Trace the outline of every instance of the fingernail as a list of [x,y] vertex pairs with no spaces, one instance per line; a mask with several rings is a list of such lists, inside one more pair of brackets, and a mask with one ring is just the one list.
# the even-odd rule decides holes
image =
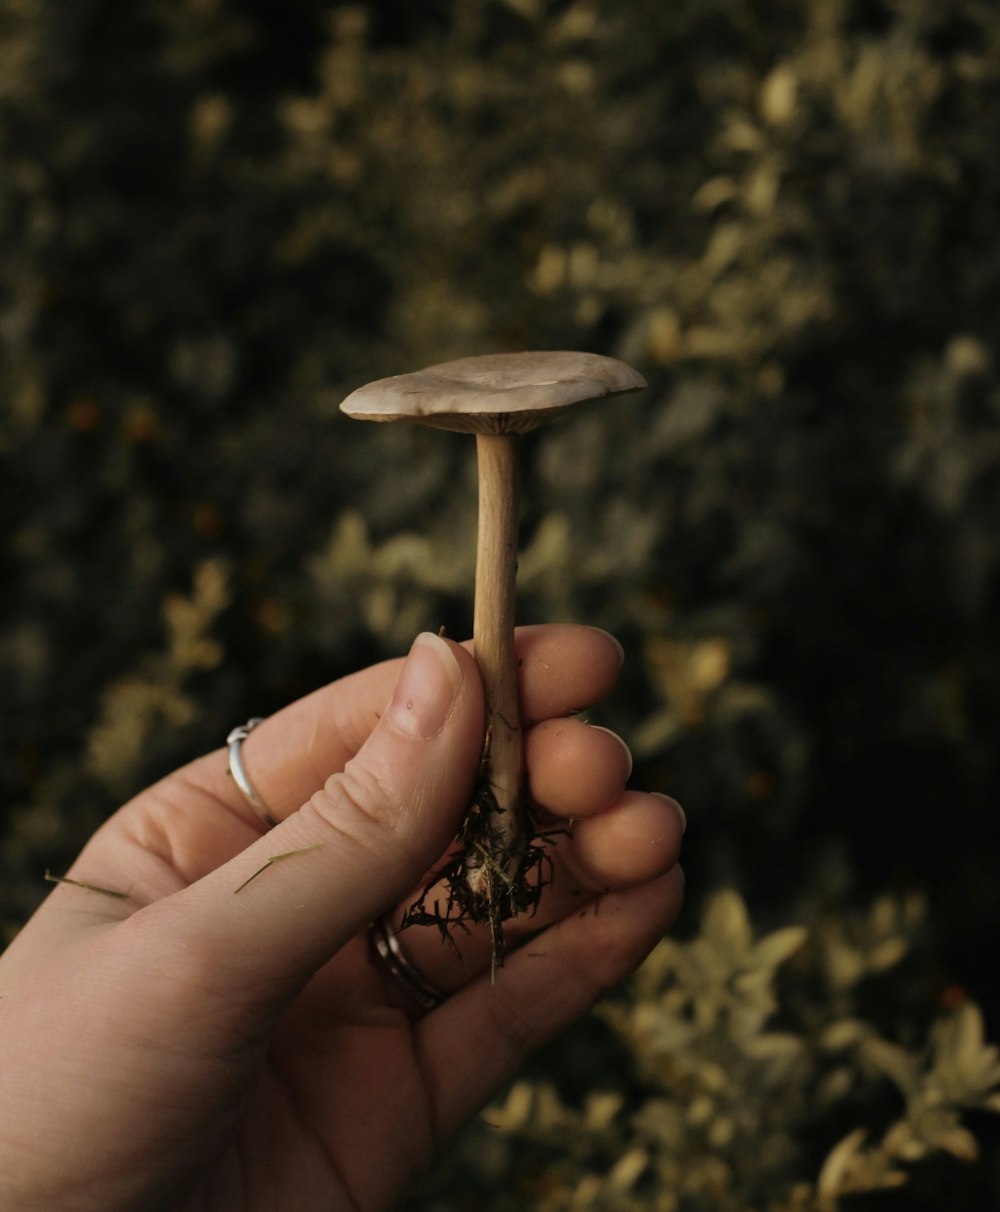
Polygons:
[[687,824],[687,819],[685,811],[679,802],[664,793],[657,792],[653,792],[653,794],[668,801],[673,807],[680,818],[681,830],[682,835],[686,832]]
[[428,632],[417,635],[403,667],[388,710],[389,715],[396,726],[412,736],[422,739],[430,739],[438,733],[445,724],[463,678],[458,661],[446,642],[438,636]]

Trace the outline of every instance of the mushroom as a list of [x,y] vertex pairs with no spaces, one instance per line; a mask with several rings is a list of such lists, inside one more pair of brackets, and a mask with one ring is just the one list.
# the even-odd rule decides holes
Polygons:
[[502,961],[502,922],[533,901],[523,882],[534,833],[533,814],[526,795],[514,635],[517,552],[517,436],[561,414],[573,404],[647,386],[639,373],[618,360],[589,353],[560,351],[498,354],[466,358],[375,381],[351,393],[339,407],[351,418],[379,421],[407,421],[476,435],[479,481],[479,511],[473,635],[475,658],[481,674],[486,704],[486,736],[481,773],[473,804],[461,835],[461,856],[446,873],[451,891],[466,918],[492,925],[495,961]]

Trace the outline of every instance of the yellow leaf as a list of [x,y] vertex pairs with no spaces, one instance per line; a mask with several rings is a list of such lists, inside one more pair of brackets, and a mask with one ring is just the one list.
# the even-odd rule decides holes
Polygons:
[[858,1127],[841,1140],[831,1151],[824,1162],[817,1181],[817,1192],[821,1200],[828,1202],[840,1191],[857,1156],[867,1136],[866,1130]]
[[916,1094],[919,1084],[916,1062],[903,1048],[875,1036],[871,1036],[862,1043],[861,1051],[864,1058],[896,1085],[905,1096],[909,1097]]
[[820,1046],[830,1051],[840,1051],[855,1046],[870,1033],[870,1027],[862,1021],[857,1019],[842,1019],[831,1024],[824,1030],[820,1038]]
[[970,1131],[960,1125],[956,1125],[939,1136],[935,1135],[930,1143],[947,1151],[959,1159],[970,1163],[976,1161],[979,1155],[978,1143]]
[[789,64],[779,64],[770,72],[761,85],[760,98],[761,113],[769,124],[776,126],[786,125],[794,117],[797,105],[799,82],[797,74]]
[[761,939],[753,948],[747,967],[765,967],[773,970],[789,958],[802,947],[808,935],[807,928],[799,926],[792,926],[775,931]]
[[649,1163],[649,1156],[646,1150],[637,1147],[630,1150],[622,1156],[612,1169],[608,1177],[609,1186],[619,1191],[626,1191],[632,1188],[646,1169]]
[[746,905],[739,893],[734,890],[729,889],[718,892],[711,900],[705,913],[702,932],[705,940],[729,953],[745,953],[752,944],[752,930]]

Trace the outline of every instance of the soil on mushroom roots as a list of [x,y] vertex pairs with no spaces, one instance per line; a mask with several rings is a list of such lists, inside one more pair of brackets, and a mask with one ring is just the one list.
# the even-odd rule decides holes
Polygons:
[[468,930],[470,924],[488,924],[491,931],[493,971],[502,966],[506,949],[503,923],[517,915],[535,913],[545,887],[551,882],[552,860],[549,853],[553,832],[536,833],[534,809],[527,807],[523,829],[513,831],[506,827],[505,812],[497,803],[484,774],[480,775],[471,807],[466,816],[447,863],[433,873],[419,896],[405,913],[400,928],[418,925],[433,926],[454,946],[454,929]]

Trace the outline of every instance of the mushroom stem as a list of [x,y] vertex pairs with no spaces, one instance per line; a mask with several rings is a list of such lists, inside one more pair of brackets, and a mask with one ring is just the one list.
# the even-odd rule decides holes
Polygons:
[[[517,555],[517,435],[510,433],[477,434],[479,489],[478,537],[474,616],[475,657],[481,673],[486,701],[487,741],[485,755],[485,780],[495,802],[489,832],[489,851],[485,875],[499,874],[505,883],[515,878],[529,840],[524,799],[524,766],[514,634]],[[470,888],[491,895],[476,876],[485,856],[472,857],[467,872]]]

